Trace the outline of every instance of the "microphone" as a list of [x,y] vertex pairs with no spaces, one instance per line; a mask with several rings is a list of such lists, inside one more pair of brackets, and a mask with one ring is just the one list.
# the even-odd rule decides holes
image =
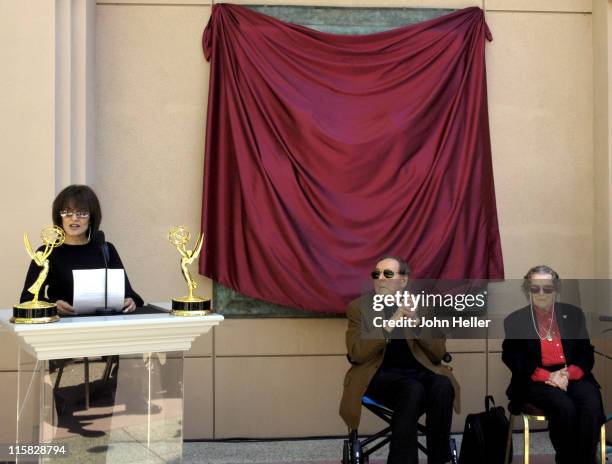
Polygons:
[[105,271],[104,309],[106,313],[108,310],[108,270],[109,252],[108,247],[105,240],[105,235],[103,231],[99,230],[93,234],[92,241],[96,247],[97,247],[101,250],[104,261]]

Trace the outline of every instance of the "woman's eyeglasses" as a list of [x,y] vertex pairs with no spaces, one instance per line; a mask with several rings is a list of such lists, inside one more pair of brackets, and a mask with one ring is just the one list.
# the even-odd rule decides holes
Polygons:
[[529,288],[530,293],[534,294],[538,294],[542,291],[546,294],[550,294],[554,292],[556,288],[552,285],[539,286],[537,285],[531,285]]
[[381,269],[376,269],[370,273],[372,274],[371,275],[372,279],[379,279],[382,274],[386,279],[390,279],[394,277],[397,273],[398,276],[403,274],[399,272],[387,269],[379,270]]
[[62,218],[67,217],[71,218],[73,216],[78,219],[81,218],[88,218],[90,214],[90,212],[85,210],[79,211],[75,211],[63,210],[59,213]]

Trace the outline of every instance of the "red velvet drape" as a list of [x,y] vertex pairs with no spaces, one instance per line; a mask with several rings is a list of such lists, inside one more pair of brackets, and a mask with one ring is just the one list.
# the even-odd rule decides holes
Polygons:
[[468,8],[425,22],[370,35],[334,35],[283,22],[237,5],[217,4],[203,35],[204,54],[211,63],[206,139],[202,227],[207,239],[199,272],[246,295],[276,303],[318,311],[343,312],[347,302],[358,295],[378,257],[387,253],[407,257],[417,278],[503,278],[503,266],[494,191],[487,107],[484,46],[491,37],[480,8]]

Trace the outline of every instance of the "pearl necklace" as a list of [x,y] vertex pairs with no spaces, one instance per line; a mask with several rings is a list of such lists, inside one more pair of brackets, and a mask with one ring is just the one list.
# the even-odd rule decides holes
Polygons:
[[533,307],[531,299],[530,300],[530,306],[533,325],[536,332],[541,341],[545,339],[549,342],[553,342],[553,338],[551,333],[554,317],[554,313],[555,309],[554,304],[554,300],[552,306],[552,312],[548,329],[546,331],[545,336],[542,336],[539,331],[535,319]]

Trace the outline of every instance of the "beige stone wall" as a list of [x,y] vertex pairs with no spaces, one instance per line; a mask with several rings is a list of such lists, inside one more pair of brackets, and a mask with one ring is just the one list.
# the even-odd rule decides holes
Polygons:
[[610,83],[612,79],[612,3],[603,1],[594,3],[593,18],[594,83],[594,163],[595,177],[594,181],[595,195],[595,222],[594,226],[596,251],[595,256],[595,275],[601,278],[610,277],[612,269],[612,207],[610,186],[612,182],[612,122],[610,118],[612,109],[612,87]]
[[[202,54],[201,37],[211,11],[211,6],[98,5],[96,54],[97,88],[96,186],[104,208],[103,227],[109,240],[117,246],[135,288],[149,301],[162,301],[185,292],[178,252],[167,242],[166,235],[172,225],[187,225],[194,234],[200,231],[203,166],[204,136],[209,68]],[[211,295],[211,285],[208,280],[198,276],[198,294]]]
[[[54,96],[53,77],[55,72],[52,43],[55,31],[53,9],[48,5],[32,0],[20,3],[0,1],[0,44],[0,60],[3,64],[3,82],[0,94],[0,118],[2,154],[0,158],[0,213],[4,219],[0,231],[1,254],[3,266],[0,288],[0,299],[2,307],[8,307],[16,302],[20,294],[29,260],[22,244],[22,234],[26,230],[32,239],[38,240],[42,220],[50,223],[50,200],[55,196],[54,136],[53,125],[55,116],[53,102]],[[0,384],[4,385],[7,397],[0,403],[0,441],[15,434],[15,400],[17,396],[16,355],[16,345],[7,333],[0,332],[0,345],[3,349],[0,358]],[[16,43],[20,46],[7,46]]]
[[29,259],[23,247],[23,233],[27,231],[33,241],[40,241],[38,236],[42,226],[51,222],[50,205],[55,193],[54,84],[55,65],[53,44],[55,31],[54,12],[50,5],[33,0],[21,2],[0,2],[0,56],[3,69],[2,89],[0,93],[0,118],[2,153],[0,157],[0,213],[3,217],[0,238],[3,267],[0,289],[0,305],[5,308],[15,303],[21,291]]
[[[564,277],[610,276],[610,56],[611,2],[604,0],[437,0],[269,1],[265,4],[364,6],[451,7],[477,6],[484,8],[494,39],[486,51],[491,130],[498,209],[507,277],[520,277],[531,263],[546,262],[557,268]],[[209,67],[201,52],[201,34],[211,12],[211,2],[194,0],[99,0],[95,11],[96,113],[93,183],[102,200],[104,212],[103,229],[120,252],[134,286],[149,301],[166,300],[184,291],[176,252],[164,239],[170,225],[182,224],[198,231],[201,203],[204,135]],[[345,431],[337,412],[342,377],[346,369],[343,341],[344,320],[227,320],[214,333],[198,340],[185,361],[186,398],[185,437],[194,437],[339,435]],[[0,33],[6,45],[19,37],[19,47],[0,47],[8,78],[8,91],[2,91],[2,143],[7,156],[1,157],[3,211],[11,225],[0,230],[5,269],[0,302],[6,308],[16,301],[28,262],[20,244],[22,230],[34,235],[49,216],[50,203],[56,191],[54,60],[55,10],[40,1],[23,2],[0,2]],[[464,412],[455,418],[454,429],[460,431],[466,413],[482,409],[486,391],[502,402],[509,374],[501,362],[498,341],[451,342],[455,371],[463,384]],[[4,349],[0,358],[0,380],[6,384],[14,378],[14,343],[0,333]],[[611,387],[607,345],[600,343],[597,370],[607,393]],[[211,282],[199,276],[200,293],[210,297]],[[1,403],[0,418],[12,417],[11,401]],[[374,420],[367,418],[363,430],[374,430]],[[0,429],[0,436],[10,436],[10,429]]]
[[489,11],[486,19],[495,39],[487,48],[487,66],[493,161],[502,244],[507,277],[520,278],[532,264],[548,263],[565,278],[587,278],[593,275],[593,141],[592,38],[591,15],[585,14]]

